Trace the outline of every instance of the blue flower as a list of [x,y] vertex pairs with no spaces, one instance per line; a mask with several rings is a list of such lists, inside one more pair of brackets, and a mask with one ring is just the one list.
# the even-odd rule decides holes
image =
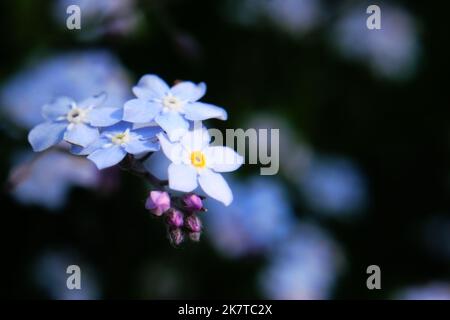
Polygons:
[[346,264],[345,255],[341,248],[331,237],[327,232],[316,225],[307,223],[297,225],[297,229],[293,229],[291,235],[273,251],[267,266],[260,274],[260,285],[264,294],[266,299],[297,300],[321,300],[330,298],[337,279],[344,269]]
[[117,164],[124,159],[127,154],[140,155],[149,152],[159,150],[159,145],[155,136],[162,130],[157,127],[146,127],[138,129],[132,129],[132,124],[124,122],[120,122],[113,126],[104,129],[101,133],[98,139],[89,146],[83,149],[76,146],[72,147],[72,152],[79,155],[88,155],[88,159],[94,162],[98,169],[102,169],[113,166]]
[[154,121],[166,131],[170,140],[174,141],[179,139],[189,128],[189,124],[188,120],[195,121],[200,121],[212,118],[217,118],[223,120],[227,120],[227,114],[225,110],[217,106],[197,101],[203,97],[206,91],[206,85],[203,83],[195,84],[188,81],[179,83],[170,88],[162,79],[155,75],[144,75],[133,89],[133,91],[137,98],[126,102],[124,106],[124,116],[123,120],[134,123],[145,123]]
[[38,156],[30,151],[13,158],[15,164],[10,175],[10,179],[13,183],[14,187],[12,191],[12,196],[18,201],[26,205],[38,205],[51,210],[61,209],[65,203],[72,187],[81,187],[93,189],[99,186],[100,178],[99,172],[93,164],[84,158],[74,156],[65,152],[54,149],[40,154]]
[[29,134],[28,139],[33,148],[37,152],[42,151],[64,140],[70,143],[86,147],[99,137],[98,127],[113,125],[121,120],[122,114],[122,108],[98,107],[106,98],[106,94],[102,94],[89,98],[78,103],[67,97],[62,97],[58,98],[53,102],[42,107],[42,114],[46,121],[38,125],[31,130]]
[[260,254],[265,253],[285,239],[289,234],[290,230],[295,223],[295,214],[289,201],[287,192],[277,180],[272,178],[257,176],[243,182],[232,180],[230,184],[236,196],[232,204],[227,207],[215,202],[209,203],[208,212],[205,216],[208,234],[213,244],[224,254],[231,257],[240,257],[251,254]]
[[17,125],[29,129],[42,122],[41,110],[43,105],[61,96],[68,96],[78,101],[101,92],[107,92],[108,96],[104,104],[108,106],[122,106],[130,97],[129,89],[130,83],[127,72],[115,56],[108,51],[102,50],[89,50],[85,51],[77,51],[60,54],[43,59],[39,59],[37,63],[26,67],[5,82],[0,91],[0,107],[2,112]]

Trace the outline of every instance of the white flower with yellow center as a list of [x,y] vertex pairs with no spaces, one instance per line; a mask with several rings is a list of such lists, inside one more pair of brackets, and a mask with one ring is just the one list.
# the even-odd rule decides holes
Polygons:
[[216,146],[210,146],[210,136],[205,128],[199,128],[187,132],[178,142],[172,143],[165,134],[161,133],[157,135],[162,149],[167,158],[172,162],[168,168],[169,187],[174,190],[185,192],[191,192],[199,185],[207,195],[227,205],[231,203],[233,198],[232,193],[226,181],[219,172],[227,172],[234,171],[242,165],[243,161],[243,157],[238,154],[232,149],[228,147]]

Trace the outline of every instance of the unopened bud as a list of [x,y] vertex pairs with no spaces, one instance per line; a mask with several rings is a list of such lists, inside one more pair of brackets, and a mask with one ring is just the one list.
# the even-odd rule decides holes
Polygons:
[[177,228],[182,227],[184,222],[184,217],[183,213],[178,210],[174,209],[175,210],[170,210],[167,214],[167,220],[170,226]]
[[170,197],[168,193],[164,191],[151,191],[146,201],[145,208],[150,211],[157,216],[160,216],[170,208]]
[[169,232],[169,237],[172,244],[176,246],[180,245],[184,240],[184,235],[183,231],[179,228],[174,228],[176,229],[171,229]]
[[200,232],[202,228],[202,224],[200,219],[196,215],[192,214],[193,215],[189,215],[185,220],[185,224],[188,229],[193,232]]
[[193,212],[202,210],[203,208],[203,202],[200,196],[199,196],[195,194],[188,194],[183,197],[183,199],[186,209]]

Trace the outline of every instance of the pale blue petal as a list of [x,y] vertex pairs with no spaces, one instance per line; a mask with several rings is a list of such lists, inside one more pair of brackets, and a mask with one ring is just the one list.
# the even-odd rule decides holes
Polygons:
[[123,108],[113,108],[105,107],[103,108],[96,108],[89,111],[88,116],[89,121],[92,126],[103,127],[110,126],[117,123],[121,121],[123,116]]
[[67,114],[71,109],[71,106],[76,102],[72,99],[67,97],[60,97],[56,99],[51,103],[44,105],[42,109],[42,116],[46,119],[51,120],[55,120],[61,117],[65,117]]
[[192,82],[186,81],[185,82],[181,82],[175,85],[171,88],[171,94],[183,100],[193,102],[198,100],[202,97],[203,97],[206,92],[206,84],[202,82],[203,83],[196,84]]
[[111,143],[110,139],[109,139],[105,137],[100,137],[100,138],[96,140],[92,143],[87,146],[88,147],[84,147],[77,145],[73,144],[71,147],[71,153],[75,155],[88,155],[92,153],[98,149],[109,143]]
[[209,196],[221,202],[227,206],[232,202],[233,198],[232,192],[224,178],[220,174],[216,173],[209,169],[203,169],[199,177],[198,181],[201,187],[205,192]]
[[78,107],[83,109],[88,108],[94,108],[100,105],[106,100],[107,96],[108,95],[104,92],[101,93],[97,95],[95,95],[84,100],[78,103],[77,106]]
[[155,119],[156,123],[161,126],[162,129],[166,132],[168,136],[171,141],[176,141],[180,139],[187,131],[189,127],[189,124],[178,112],[170,111],[169,112],[160,114]]
[[95,163],[98,169],[102,169],[113,166],[119,163],[127,154],[125,150],[121,146],[115,145],[108,148],[101,148],[97,150],[90,154],[87,158]]
[[142,139],[150,139],[156,137],[156,135],[162,132],[162,129],[159,127],[153,126],[149,126],[151,127],[145,127],[137,129],[134,129],[132,132],[137,135]]
[[185,115],[186,119],[194,121],[204,120],[213,118],[217,118],[223,120],[227,120],[227,112],[223,108],[210,104],[199,102],[195,102],[193,103],[187,103],[184,107]]
[[151,102],[141,99],[133,99],[126,102],[124,106],[124,111],[123,120],[128,121],[134,123],[144,123],[152,121],[162,108],[162,105],[159,103]]
[[32,147],[35,152],[42,151],[52,146],[57,144],[62,141],[65,132],[67,127],[67,123],[57,122],[45,122],[34,127],[30,132],[28,136],[28,140]]
[[166,95],[170,90],[167,84],[162,79],[155,75],[144,75],[139,81],[137,85],[132,90],[135,95],[140,98],[147,100],[160,99]]
[[93,142],[99,137],[99,133],[98,129],[82,123],[73,126],[73,128],[67,130],[64,136],[64,140],[70,143],[79,145],[83,147],[87,146]]
[[137,154],[144,153],[152,151],[156,151],[159,150],[159,143],[157,142],[153,142],[150,140],[139,140],[135,139],[126,144],[125,150],[129,153],[132,154]]
[[132,124],[124,121],[122,121],[109,127],[105,128],[101,131],[101,135],[103,136],[108,135],[113,135],[118,133],[122,133],[126,131],[127,129],[131,130],[132,128]]
[[172,163],[168,168],[169,186],[171,189],[184,192],[190,192],[194,190],[197,186],[197,173],[195,169],[191,166],[183,164],[176,164]]

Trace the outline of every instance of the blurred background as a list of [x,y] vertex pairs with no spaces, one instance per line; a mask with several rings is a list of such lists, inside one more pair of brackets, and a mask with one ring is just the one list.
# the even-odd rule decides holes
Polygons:
[[[392,299],[450,299],[450,119],[448,93],[449,54],[446,10],[422,2],[398,1],[260,0],[159,0],[74,0],[32,1],[1,1],[0,144],[2,291],[4,298],[83,299],[132,298],[143,299],[197,298],[338,299],[355,298]],[[227,108],[229,121],[208,121],[209,128],[280,128],[280,173],[274,176],[259,176],[259,165],[245,165],[236,173],[225,175],[236,197],[230,207],[208,200],[208,212],[201,214],[206,228],[200,243],[187,243],[179,248],[171,247],[162,223],[143,208],[149,189],[141,180],[113,168],[100,172],[86,159],[71,156],[61,148],[34,155],[26,140],[28,130],[41,121],[40,107],[59,94],[81,99],[104,90],[108,92],[108,104],[121,105],[132,96],[131,87],[145,73],[155,73],[171,83],[178,79],[207,82],[208,90],[204,100]],[[66,268],[75,263],[82,269],[82,290],[66,289]],[[381,290],[366,289],[366,268],[373,263],[381,268]],[[372,3],[381,6],[381,30],[366,29],[367,7]],[[81,30],[66,29],[67,7],[72,4],[81,6]],[[147,164],[156,172],[163,172],[163,164],[157,156]]]

